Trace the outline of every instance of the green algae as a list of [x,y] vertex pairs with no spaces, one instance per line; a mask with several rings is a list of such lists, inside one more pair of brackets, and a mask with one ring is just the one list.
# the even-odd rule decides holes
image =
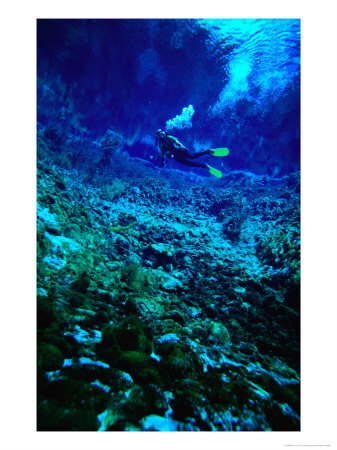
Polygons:
[[98,354],[110,364],[123,370],[132,369],[139,369],[148,363],[150,354],[152,350],[153,346],[149,333],[145,328],[143,323],[135,316],[130,316],[122,321],[119,325],[107,324],[102,331],[102,342],[97,347]]
[[135,221],[130,224],[126,226],[111,226],[108,230],[113,232],[116,233],[121,233],[128,230],[133,227],[137,224],[137,221]]
[[37,360],[38,366],[47,371],[52,370],[57,370],[61,368],[63,363],[64,356],[59,348],[52,344],[43,342],[38,345],[38,358]]
[[158,347],[157,352],[162,358],[161,363],[164,376],[169,376],[175,379],[190,377],[195,377],[202,372],[202,363],[198,355],[192,351],[188,345],[176,343],[163,343]]

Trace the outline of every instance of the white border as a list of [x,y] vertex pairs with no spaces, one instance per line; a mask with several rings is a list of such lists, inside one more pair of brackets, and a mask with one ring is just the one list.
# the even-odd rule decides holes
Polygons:
[[[196,445],[200,448],[246,449],[284,449],[286,444],[306,446],[329,444],[336,448],[336,319],[336,233],[337,229],[336,210],[336,146],[337,64],[336,2],[325,0],[314,2],[293,0],[278,2],[253,0],[187,2],[169,0],[166,7],[150,1],[125,2],[119,7],[116,1],[13,1],[1,7],[1,108],[2,112],[1,169],[2,218],[1,223],[2,251],[2,315],[1,334],[2,354],[1,389],[2,431],[0,435],[0,447],[9,450],[110,449],[114,447],[133,448],[191,448]],[[35,433],[35,279],[35,114],[35,20],[44,17],[88,18],[103,17],[143,17],[294,18],[302,18],[302,235],[303,248],[302,261],[302,431],[298,433],[135,433]]]

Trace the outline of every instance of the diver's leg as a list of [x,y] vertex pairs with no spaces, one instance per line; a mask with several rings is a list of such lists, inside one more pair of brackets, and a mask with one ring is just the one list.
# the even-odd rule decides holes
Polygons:
[[187,166],[203,168],[207,168],[207,164],[203,163],[199,163],[187,160],[188,159],[182,158],[175,158],[176,161]]
[[188,155],[186,157],[190,159],[195,159],[200,157],[203,156],[211,154],[210,150],[206,150],[204,151],[192,153],[188,153]]
[[207,164],[203,163],[199,163],[180,158],[179,159],[175,158],[175,160],[182,164],[187,165],[185,166],[197,167],[206,169],[212,174],[219,178],[223,177],[222,176],[222,172],[212,167]]

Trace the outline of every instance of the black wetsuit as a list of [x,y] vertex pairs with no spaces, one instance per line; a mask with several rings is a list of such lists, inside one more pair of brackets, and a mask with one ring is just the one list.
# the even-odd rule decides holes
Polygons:
[[210,154],[210,150],[201,151],[201,152],[190,153],[188,149],[173,136],[166,133],[164,137],[159,136],[159,148],[161,153],[162,163],[163,168],[165,164],[165,157],[172,158],[180,163],[185,165],[194,167],[207,168],[207,164],[190,161],[199,157]]

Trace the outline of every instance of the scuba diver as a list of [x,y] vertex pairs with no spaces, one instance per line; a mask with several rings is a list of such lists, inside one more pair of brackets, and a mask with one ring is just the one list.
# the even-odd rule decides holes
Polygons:
[[156,133],[156,145],[158,145],[161,155],[161,166],[165,167],[165,158],[168,157],[177,161],[182,164],[193,167],[197,167],[207,169],[212,174],[219,178],[222,178],[222,172],[205,163],[201,163],[190,161],[205,155],[222,156],[227,156],[230,151],[226,148],[210,149],[203,151],[194,153],[190,153],[188,149],[176,138],[166,132],[159,129]]

